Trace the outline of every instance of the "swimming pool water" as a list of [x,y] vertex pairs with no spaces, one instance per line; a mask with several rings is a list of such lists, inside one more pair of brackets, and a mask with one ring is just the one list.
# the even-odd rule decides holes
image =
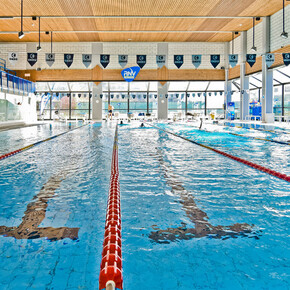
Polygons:
[[[232,131],[227,128],[205,125],[202,130],[185,124],[155,124],[161,128],[162,128],[205,145],[207,145],[225,152],[269,168],[285,174],[290,175],[290,146],[249,138],[228,134]],[[245,134],[245,129],[236,129],[234,133]],[[251,133],[257,137],[266,137],[260,135],[255,132]]]
[[24,147],[42,140],[57,134],[67,131],[76,127],[82,125],[82,122],[69,122],[67,123],[49,123],[33,126],[4,131],[0,132],[0,155],[5,154],[10,152]]
[[[140,128],[134,125],[119,127],[119,161],[121,196],[124,289],[258,289],[289,289],[290,267],[289,234],[289,183],[253,169],[152,127]],[[0,226],[17,227],[22,223],[24,214],[29,219],[24,222],[27,228],[40,221],[38,228],[28,237],[24,226],[21,239],[0,235],[0,289],[97,289],[105,221],[105,215],[110,176],[111,157],[114,133],[114,123],[86,126],[35,147],[25,152],[1,161],[0,192],[1,201],[0,214]],[[49,239],[36,237],[44,233],[53,236]],[[213,142],[210,137],[202,136],[204,142]],[[171,130],[181,131],[182,127],[170,127]],[[40,213],[30,216],[37,208]]]
[[[41,220],[44,208],[43,203],[47,204],[45,216],[30,238],[16,239],[12,237],[0,237],[1,250],[0,289],[96,289],[98,284],[98,274],[100,265],[104,223],[110,170],[111,149],[113,142],[113,129],[93,125],[84,127],[35,147],[27,151],[4,160],[1,163],[0,192],[1,199],[0,216],[0,226],[17,227],[22,223],[22,218],[29,204],[35,203],[34,217],[26,213],[27,220],[26,225],[19,234],[25,237],[25,227],[29,228],[37,219]],[[77,237],[61,239],[55,241],[44,238],[36,239],[41,227],[46,236],[52,235],[55,239],[65,236],[66,232],[62,233],[61,227],[78,229]],[[51,197],[51,189],[59,177],[63,179]],[[46,192],[41,189],[47,185]],[[54,233],[50,227],[56,228]]]
[[[280,289],[289,289],[289,237],[286,233],[289,225],[289,195],[290,189],[289,184],[221,156],[155,129],[132,129],[129,134],[127,128],[119,131],[120,168],[121,176],[124,277],[125,289]],[[236,224],[247,224],[251,231],[231,236],[230,230],[227,236],[210,235],[202,237],[190,235],[190,229],[203,222],[209,222],[211,229],[219,225],[224,227]]]

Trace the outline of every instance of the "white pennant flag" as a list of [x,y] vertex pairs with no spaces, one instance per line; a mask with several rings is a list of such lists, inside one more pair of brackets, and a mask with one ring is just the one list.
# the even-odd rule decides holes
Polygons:
[[8,59],[11,64],[12,65],[14,66],[18,61],[18,53],[14,52],[9,52],[8,55]]
[[268,68],[271,67],[272,63],[273,64],[275,60],[275,55],[273,54],[268,53],[268,55],[267,53],[265,57],[266,59],[266,64]]
[[55,60],[55,54],[53,53],[47,53],[46,52],[45,57],[46,62],[49,66],[50,67],[54,64]]
[[166,55],[157,55],[156,58],[156,62],[159,68],[161,68],[165,65],[166,59]]
[[230,64],[232,68],[236,66],[238,62],[238,54],[229,54],[229,64]]
[[128,55],[118,55],[118,58],[120,66],[123,68],[127,65],[128,59]]
[[82,61],[86,68],[87,68],[91,65],[92,59],[92,54],[82,54]]

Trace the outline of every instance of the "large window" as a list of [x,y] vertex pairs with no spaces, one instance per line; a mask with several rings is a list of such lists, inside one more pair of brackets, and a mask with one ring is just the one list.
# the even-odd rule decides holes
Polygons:
[[[108,111],[108,105],[110,104],[114,107],[114,111],[124,115],[130,112],[136,115],[149,113],[157,116],[158,98],[167,99],[169,116],[176,114],[180,114],[184,115],[187,113],[208,114],[213,112],[217,115],[222,115],[224,110],[224,96],[223,92],[224,86],[224,82],[220,81],[173,81],[168,83],[168,94],[158,96],[158,82],[153,81],[151,82],[102,82],[102,87],[101,100],[103,104],[103,116],[107,115]],[[36,84],[38,94],[37,101],[37,105],[38,113],[42,112],[42,118],[47,119],[55,119],[57,116],[63,119],[75,119],[84,118],[89,119],[91,116],[91,101],[95,100],[96,96],[92,96],[92,83],[86,82],[41,82]]]
[[36,90],[39,94],[37,96],[37,108],[38,118],[46,120],[57,119],[90,119],[91,115],[91,98],[92,84],[87,82],[40,82],[36,84]]
[[[290,67],[279,67],[273,71],[273,112],[275,116],[289,116],[290,114]],[[256,102],[261,103],[262,93],[262,73],[258,73],[250,76],[250,102]]]
[[138,115],[142,113],[147,114],[145,113],[155,114],[155,110],[157,113],[157,98],[154,97],[157,96],[157,82],[133,82],[129,83],[125,82],[105,82],[102,84],[103,92],[103,116],[107,115],[108,111],[108,104],[110,103],[114,108],[114,112],[117,112],[121,114],[133,113],[134,115]]
[[275,116],[281,116],[282,114],[282,86],[278,86],[274,87],[274,100],[273,109]]
[[290,116],[290,84],[286,85],[285,84],[284,99],[284,116]]

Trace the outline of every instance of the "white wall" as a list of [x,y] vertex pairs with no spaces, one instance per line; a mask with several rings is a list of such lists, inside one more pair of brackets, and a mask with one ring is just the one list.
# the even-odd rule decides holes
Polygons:
[[[173,54],[184,54],[184,64],[180,69],[190,69],[194,68],[191,61],[191,54],[203,54],[201,69],[209,69],[213,68],[210,63],[210,54],[221,54],[221,62],[217,69],[225,65],[224,60],[224,53],[225,43],[212,43],[198,42],[196,43],[168,43],[168,65],[170,69],[176,68],[173,62]],[[103,44],[103,54],[110,54],[110,64],[106,67],[109,69],[119,69],[121,68],[118,62],[118,54],[128,54],[128,65],[136,65],[136,54],[147,54],[147,62],[143,69],[157,69],[156,56],[158,43],[122,43],[112,43],[108,42]],[[50,53],[50,43],[41,43],[42,50],[38,54],[38,61],[32,68],[33,69],[41,68],[42,69],[65,69],[67,68],[64,62],[64,53],[71,53],[75,54],[73,63],[70,69],[86,69],[82,62],[82,54],[84,53],[91,54],[93,43],[81,42],[83,43],[53,43],[53,51],[56,55],[56,60],[51,68],[45,63],[45,53]],[[12,43],[0,43],[0,57],[7,61],[7,67],[10,69],[32,69],[27,60],[27,52],[36,52],[37,43],[18,44]],[[19,56],[19,60],[15,67],[8,62],[8,52],[18,52]],[[93,56],[93,62],[89,69],[99,63],[100,56],[97,54]]]
[[[279,49],[284,46],[289,45],[290,45],[290,38],[286,39],[281,38],[280,36],[283,30],[283,24],[282,20],[283,18],[282,13],[282,9],[275,14],[270,17],[270,27],[271,25],[270,33],[271,41],[270,46],[272,51]],[[290,36],[290,5],[287,5],[285,9],[285,29],[289,34],[289,38]]]

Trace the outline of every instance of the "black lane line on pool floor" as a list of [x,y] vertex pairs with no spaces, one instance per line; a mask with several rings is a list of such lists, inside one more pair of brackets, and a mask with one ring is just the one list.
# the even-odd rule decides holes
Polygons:
[[88,125],[92,124],[94,123],[88,123],[72,129],[61,133],[48,138],[37,142],[32,144],[16,150],[5,154],[0,156],[0,160],[3,160],[9,157],[11,157],[19,153],[23,152],[36,146],[47,141],[49,141],[63,135]]
[[70,171],[65,170],[50,177],[48,181],[44,184],[38,194],[33,197],[32,201],[28,204],[21,223],[17,226],[10,227],[4,226],[0,226],[0,235],[6,237],[13,237],[16,239],[27,239],[31,240],[34,239],[45,238],[52,242],[68,238],[73,240],[77,240],[78,236],[79,228],[59,227],[60,228],[48,227],[39,227],[39,226],[45,218],[49,200],[55,196],[56,192],[60,187],[62,181],[66,179],[66,178]]
[[146,122],[146,124],[147,124],[151,126],[168,134],[170,134],[176,137],[178,137],[194,144],[210,150],[217,153],[236,161],[246,165],[250,167],[266,173],[270,175],[274,176],[285,181],[290,182],[290,177],[285,174],[280,173],[276,171],[265,167],[246,160],[242,158],[232,155],[211,147],[186,138],[169,131],[160,128],[152,124],[150,124]]
[[161,149],[156,149],[156,156],[158,160],[167,184],[171,188],[171,192],[176,196],[179,196],[181,200],[182,208],[185,211],[186,215],[194,225],[194,227],[187,227],[186,223],[181,223],[181,226],[174,228],[168,228],[164,230],[161,229],[156,226],[151,227],[156,231],[152,231],[149,235],[149,238],[155,242],[161,244],[166,244],[180,240],[189,240],[195,238],[201,238],[206,237],[214,239],[220,239],[225,240],[231,238],[245,237],[259,239],[262,232],[261,230],[254,230],[255,225],[250,225],[246,223],[237,223],[226,226],[219,225],[215,226],[210,223],[207,213],[199,208],[195,201],[195,197],[186,190],[183,185],[178,179],[178,177],[174,171],[167,162],[165,162]]

